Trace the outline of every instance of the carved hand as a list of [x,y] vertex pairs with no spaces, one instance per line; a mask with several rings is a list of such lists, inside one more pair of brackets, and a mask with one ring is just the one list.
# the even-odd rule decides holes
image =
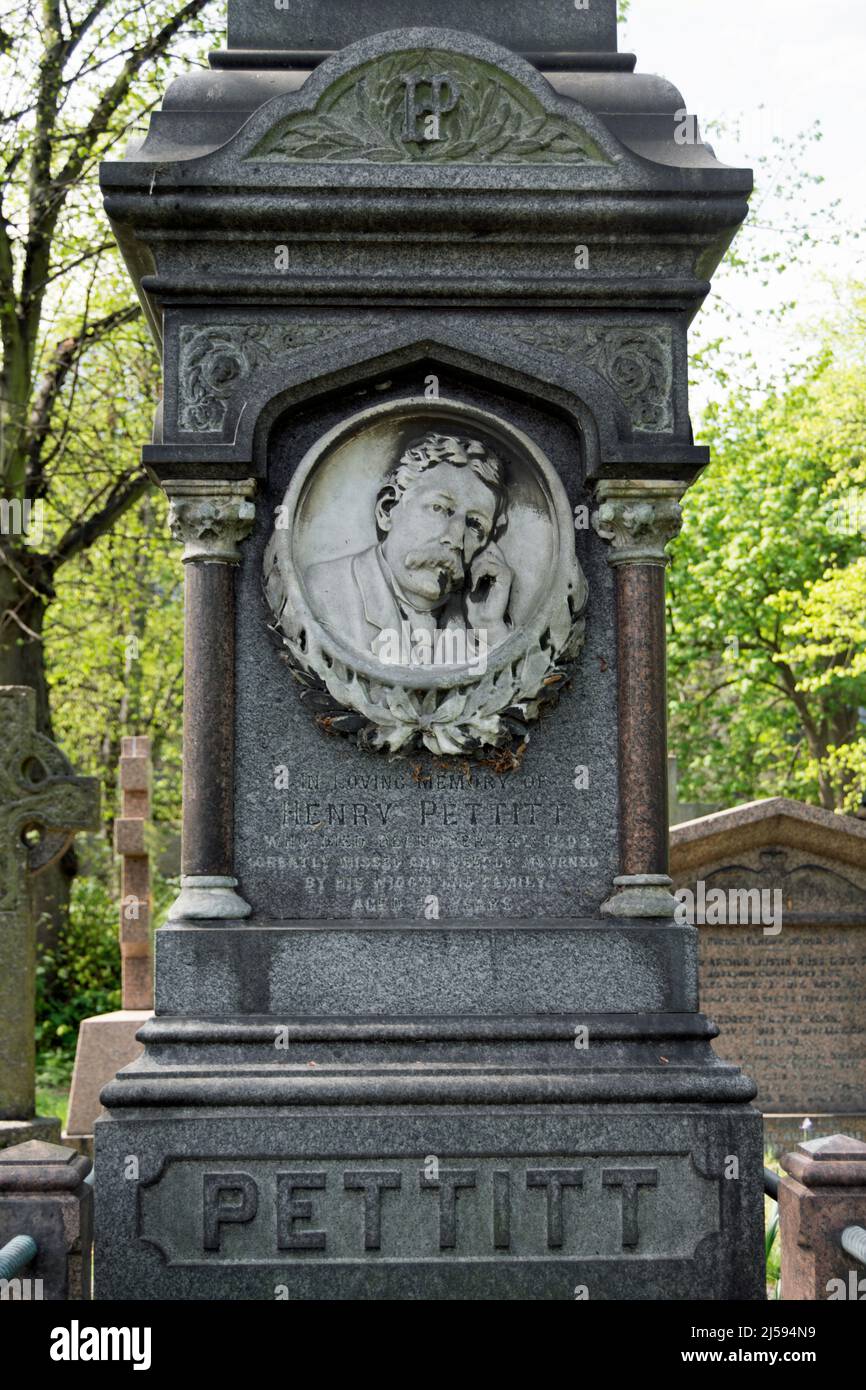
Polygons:
[[467,624],[474,629],[487,630],[489,645],[501,642],[510,633],[505,617],[514,576],[502,552],[495,543],[491,543],[475,558],[470,567],[470,587],[466,600]]

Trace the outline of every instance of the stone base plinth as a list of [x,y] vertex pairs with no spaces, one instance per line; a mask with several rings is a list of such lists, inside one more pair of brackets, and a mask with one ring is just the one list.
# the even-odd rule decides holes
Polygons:
[[136,1041],[135,1034],[152,1015],[152,1011],[137,1011],[123,1010],[83,1020],[80,1026],[72,1081],[65,1139],[82,1150],[88,1150],[92,1142],[94,1121],[103,1112],[99,1097],[101,1090],[118,1072],[140,1055],[143,1046]]
[[[746,1107],[575,1106],[387,1108],[338,1107],[135,1113],[97,1122],[98,1221],[96,1260],[97,1297],[108,1299],[275,1300],[563,1299],[754,1300],[763,1299],[761,1141],[760,1117]],[[129,1154],[138,1157],[139,1181],[123,1177]]]
[[145,1051],[102,1091],[106,1112],[95,1124],[98,1297],[112,1299],[760,1299],[764,1297],[762,1126],[753,1083],[711,1049],[717,1029],[697,1011],[694,929],[663,923],[596,920],[489,923],[180,924],[161,928],[156,941],[157,1013],[139,1030]]
[[104,1090],[107,1113],[95,1126],[98,1215],[96,1266],[98,1297],[115,1299],[575,1299],[761,1299],[764,1291],[761,1115],[749,1105],[754,1085],[711,1051],[715,1029],[699,1014],[510,1015],[506,1016],[152,1018],[141,1030],[146,1052]]
[[91,1287],[93,1216],[93,1189],[86,1181],[91,1169],[90,1160],[62,1145],[31,1139],[0,1153],[0,1248],[20,1234],[29,1236],[36,1242],[36,1254],[27,1267],[4,1288],[2,1298],[61,1302],[90,1299]]
[[59,1142],[61,1135],[61,1123],[59,1118],[35,1116],[28,1119],[20,1119],[0,1120],[0,1150],[33,1140],[37,1140],[49,1143]]
[[638,921],[631,919],[540,919],[450,922],[382,921],[169,923],[157,933],[155,975],[159,1014],[190,1018],[258,1015],[359,1017],[456,1016],[622,1012],[688,1013],[698,1008],[697,931],[670,921]]

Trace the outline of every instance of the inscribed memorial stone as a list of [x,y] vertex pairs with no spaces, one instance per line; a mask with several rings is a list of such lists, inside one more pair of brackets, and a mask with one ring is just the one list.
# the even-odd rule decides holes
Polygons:
[[[664,548],[681,524],[680,497],[709,460],[694,444],[688,412],[687,328],[744,214],[752,177],[676,141],[682,96],[616,52],[613,0],[586,9],[381,2],[363,7],[230,5],[228,50],[210,57],[214,71],[178,80],[129,158],[102,166],[106,208],[164,347],[165,403],[144,464],[168,494],[186,571],[186,639],[183,872],[181,892],[156,940],[156,1016],[140,1030],[146,1052],[107,1087],[96,1131],[99,1293],[110,1298],[564,1298],[762,1298],[761,1135],[752,1082],[712,1052],[713,1028],[698,1011],[695,930],[677,925],[668,867],[664,647]],[[127,1153],[139,1156],[138,1183],[121,1178]]]

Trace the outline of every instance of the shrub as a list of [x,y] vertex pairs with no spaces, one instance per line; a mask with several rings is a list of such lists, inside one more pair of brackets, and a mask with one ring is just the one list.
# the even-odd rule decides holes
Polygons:
[[74,1059],[79,1024],[84,1017],[118,1009],[121,1005],[121,965],[118,935],[118,908],[116,896],[97,877],[79,877],[73,880],[68,924],[59,939],[49,947],[39,948],[36,971],[36,1030],[37,1070],[42,1085],[59,1085],[68,1080]]

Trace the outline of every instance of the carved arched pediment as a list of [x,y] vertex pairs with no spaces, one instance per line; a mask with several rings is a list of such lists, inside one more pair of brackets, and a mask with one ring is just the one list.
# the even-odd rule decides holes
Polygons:
[[515,74],[513,59],[505,67],[451,46],[439,47],[435,36],[429,48],[417,41],[354,64],[321,87],[312,107],[281,115],[266,134],[256,142],[247,157],[258,161],[436,165],[451,164],[509,164],[610,165],[615,159],[604,147],[607,142],[581,107],[568,112],[548,87],[543,93],[529,67],[522,80]]

